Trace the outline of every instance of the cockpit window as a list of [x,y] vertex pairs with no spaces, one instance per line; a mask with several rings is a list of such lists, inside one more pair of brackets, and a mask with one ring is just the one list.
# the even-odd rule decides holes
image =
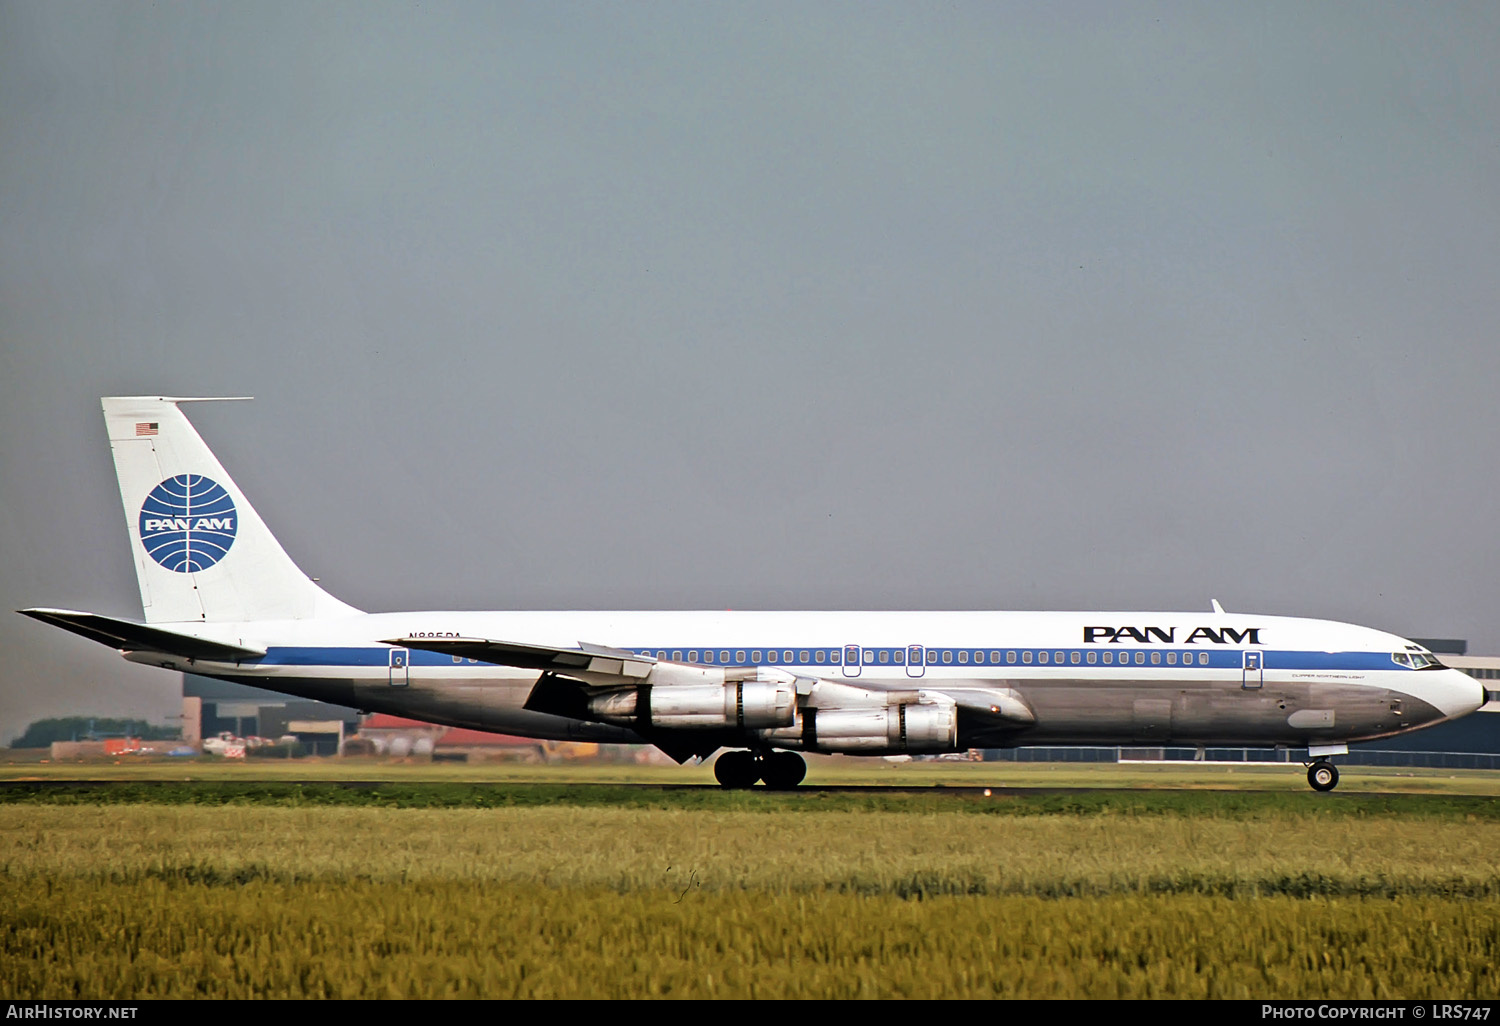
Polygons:
[[1392,653],[1392,658],[1397,664],[1409,667],[1412,663],[1407,653],[1401,652]]
[[1410,656],[1410,664],[1413,669],[1439,669],[1443,668],[1443,664],[1434,656],[1430,653],[1413,652]]

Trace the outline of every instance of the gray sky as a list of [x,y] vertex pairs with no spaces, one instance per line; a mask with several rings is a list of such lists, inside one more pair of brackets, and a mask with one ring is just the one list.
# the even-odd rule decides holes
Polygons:
[[[1500,14],[1492,3],[1047,4],[63,4],[2,0],[0,36],[0,609],[48,604],[137,617],[141,613],[97,397],[112,394],[255,394],[256,403],[192,408],[191,417],[297,561],[340,597],[364,608],[1208,608],[1329,617],[1498,650],[1500,294]],[[0,741],[42,715],[176,713],[179,679],[9,613],[0,617]]]

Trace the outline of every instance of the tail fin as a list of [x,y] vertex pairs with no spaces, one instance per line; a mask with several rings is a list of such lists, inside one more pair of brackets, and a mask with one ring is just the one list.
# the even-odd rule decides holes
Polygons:
[[296,566],[178,407],[178,403],[198,400],[162,397],[115,397],[102,400],[147,623],[297,619],[355,614],[359,611],[330,596]]

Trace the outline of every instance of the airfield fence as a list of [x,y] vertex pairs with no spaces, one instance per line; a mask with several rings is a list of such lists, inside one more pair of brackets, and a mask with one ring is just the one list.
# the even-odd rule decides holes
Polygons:
[[[1195,762],[1270,764],[1311,762],[1305,749],[1289,749],[1234,747],[1207,747],[1200,758],[1196,747],[1108,746],[1052,746],[983,750],[984,761],[1105,763],[1116,762]],[[1500,769],[1500,753],[1379,749],[1359,749],[1333,758],[1340,765],[1355,765],[1468,769]]]

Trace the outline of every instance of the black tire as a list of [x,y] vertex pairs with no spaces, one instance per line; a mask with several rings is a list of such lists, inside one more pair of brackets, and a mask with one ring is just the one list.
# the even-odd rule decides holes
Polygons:
[[792,790],[801,783],[806,774],[806,762],[798,753],[787,751],[776,751],[768,754],[763,761],[762,776],[768,788],[776,790]]
[[715,777],[722,786],[728,789],[743,789],[752,787],[759,778],[760,768],[751,752],[740,750],[726,752],[717,759],[714,765]]
[[1339,778],[1338,770],[1331,762],[1319,761],[1314,763],[1309,767],[1307,777],[1310,785],[1314,790],[1325,792],[1333,790],[1337,785]]

